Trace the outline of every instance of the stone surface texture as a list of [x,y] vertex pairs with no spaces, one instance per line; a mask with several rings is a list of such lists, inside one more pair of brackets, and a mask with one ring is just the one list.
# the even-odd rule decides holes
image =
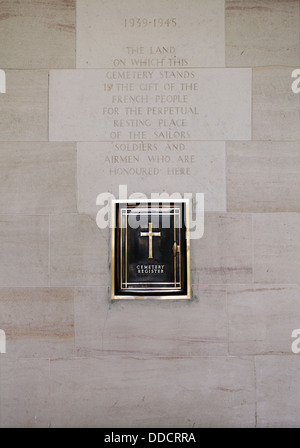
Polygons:
[[[6,354],[0,339],[0,427],[106,427],[111,428],[300,427],[300,264],[300,93],[292,92],[292,72],[300,68],[300,0],[4,0],[0,2],[0,329],[6,335]],[[126,185],[127,193],[164,194],[204,193],[204,237],[191,240],[192,300],[110,300],[110,228],[101,229],[96,225],[97,195],[106,192],[118,198],[120,185]]]

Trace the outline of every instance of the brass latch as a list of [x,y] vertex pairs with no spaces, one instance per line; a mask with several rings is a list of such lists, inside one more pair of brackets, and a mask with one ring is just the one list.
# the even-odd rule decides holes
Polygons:
[[180,252],[180,246],[176,244],[178,243],[174,242],[172,250],[173,252],[173,257],[176,257],[178,252],[179,254]]

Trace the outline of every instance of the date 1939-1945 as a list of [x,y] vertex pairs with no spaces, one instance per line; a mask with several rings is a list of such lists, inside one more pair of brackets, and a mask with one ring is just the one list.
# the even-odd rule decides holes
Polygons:
[[125,27],[132,28],[141,28],[152,27],[156,28],[167,27],[176,27],[177,23],[177,19],[175,18],[145,18],[134,17],[130,18],[125,18],[124,23]]

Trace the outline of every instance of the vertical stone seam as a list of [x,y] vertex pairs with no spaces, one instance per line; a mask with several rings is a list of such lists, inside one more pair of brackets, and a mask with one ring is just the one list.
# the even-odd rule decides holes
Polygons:
[[48,218],[48,255],[48,285],[50,288],[51,284],[51,216],[49,213]]
[[[2,428],[2,404],[1,406],[2,398],[2,360],[0,359],[0,428]],[[0,354],[0,357],[2,356],[6,356],[4,354]]]
[[227,68],[227,54],[226,47],[227,49],[226,42],[227,44],[226,33],[226,6],[227,0],[224,0],[224,56],[225,68]]
[[48,108],[47,131],[48,142],[50,142],[50,69],[48,69],[48,78],[47,76],[48,82]]
[[79,189],[78,180],[79,176],[78,169],[78,142],[75,142],[75,158],[76,168],[76,172],[75,177],[76,175],[75,183],[75,187],[76,205],[76,210],[77,214],[80,214],[79,209]]
[[73,347],[73,357],[76,356],[77,356],[77,352],[76,337],[76,314],[75,297],[75,287],[72,288],[73,304],[73,330],[74,334]]
[[49,428],[53,427],[52,426],[52,383],[51,379],[52,375],[51,368],[52,359],[50,357],[49,359]]
[[225,301],[226,319],[226,329],[227,347],[227,356],[230,356],[229,345],[229,321],[228,304],[228,287],[229,286],[225,285]]
[[77,0],[75,0],[75,62],[74,67],[76,70],[78,66],[77,57]]
[[[299,15],[299,24],[298,22],[299,28],[299,40],[298,38],[299,46],[299,64],[298,68],[300,68],[300,0],[298,1]],[[298,94],[299,106],[299,114],[300,112],[300,93]],[[300,136],[299,134],[299,138],[300,140]]]
[[252,258],[251,260],[252,264],[252,284],[254,287],[254,263],[255,259],[254,254],[254,217],[252,212],[251,214],[251,240]]
[[227,178],[228,174],[227,167],[227,142],[229,141],[225,141],[225,158],[224,163],[225,175],[224,179],[225,179],[224,185],[225,191],[225,213],[228,213],[228,203],[227,186]]
[[251,99],[251,141],[253,141],[253,95],[254,97],[253,92],[254,94],[253,90],[254,86],[253,77],[254,76],[253,67],[251,67]]
[[253,357],[254,365],[254,390],[255,408],[255,428],[257,428],[257,422],[258,418],[257,413],[257,380],[256,373],[257,375],[256,368],[256,356]]
[[51,360],[52,359],[48,358],[48,397],[49,403],[48,402],[49,415],[48,426],[50,429],[51,425],[51,389]]

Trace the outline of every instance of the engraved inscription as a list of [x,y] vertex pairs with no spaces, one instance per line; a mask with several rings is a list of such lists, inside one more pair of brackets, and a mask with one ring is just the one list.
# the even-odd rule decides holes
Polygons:
[[[126,46],[126,59],[119,58],[118,63],[114,59],[114,65],[119,65],[118,69],[106,71],[105,76],[104,90],[108,96],[109,105],[103,107],[103,115],[108,118],[111,126],[111,137],[114,142],[120,139],[120,143],[114,143],[114,150],[120,152],[142,151],[151,153],[145,157],[138,155],[114,155],[105,157],[105,163],[109,165],[110,176],[118,176],[125,174],[132,176],[156,176],[162,173],[161,166],[167,166],[164,175],[169,176],[191,176],[191,165],[195,160],[195,154],[183,157],[172,157],[163,151],[185,151],[184,141],[193,138],[190,123],[190,119],[194,120],[199,115],[198,106],[193,103],[193,95],[199,89],[194,70],[177,68],[161,70],[148,69],[151,67],[181,67],[188,64],[188,60],[176,57],[177,50],[175,46],[162,46],[139,47]],[[152,141],[173,140],[174,143],[167,142],[160,155],[152,153],[158,150],[158,145]],[[140,23],[133,18],[126,22],[126,26],[147,26],[146,21]],[[119,67],[129,65],[135,67],[144,67],[144,70],[128,70]],[[137,144],[127,142],[141,140]],[[146,166],[141,166],[142,158]]]
[[136,268],[138,274],[162,274],[164,273],[165,265],[137,265]]

